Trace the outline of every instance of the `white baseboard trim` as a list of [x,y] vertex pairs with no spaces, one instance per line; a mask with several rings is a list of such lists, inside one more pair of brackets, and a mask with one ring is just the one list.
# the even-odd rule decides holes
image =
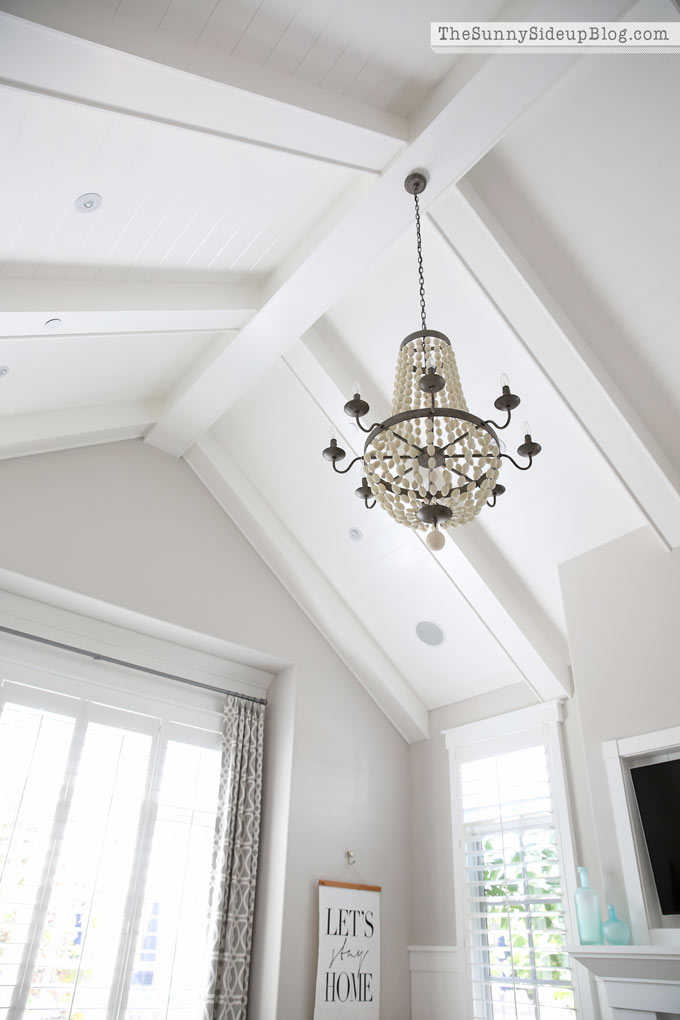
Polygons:
[[458,1002],[458,951],[456,946],[408,946],[411,983],[411,1020],[458,1020],[457,1006]]

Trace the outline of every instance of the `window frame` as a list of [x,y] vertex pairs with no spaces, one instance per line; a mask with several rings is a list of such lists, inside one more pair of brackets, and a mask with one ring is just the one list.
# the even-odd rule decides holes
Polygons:
[[[139,678],[120,667],[80,659],[68,652],[36,646],[20,638],[0,641],[0,715],[6,703],[71,716],[75,723],[70,748],[78,747],[78,762],[87,725],[91,723],[114,725],[117,716],[126,729],[148,735],[151,740],[137,835],[133,852],[125,913],[127,928],[117,947],[108,1008],[113,1016],[120,1016],[126,1004],[146,884],[146,871],[158,810],[158,795],[166,752],[171,740],[220,751],[224,695],[195,688],[190,691],[195,706],[176,701],[172,697],[179,685],[172,681],[149,677],[143,680],[144,693],[138,693]],[[51,842],[48,865],[41,881],[42,891],[31,921],[33,937],[21,966],[19,983],[15,987],[10,1008],[12,1016],[23,1010],[32,978],[42,925],[41,915],[47,910],[61,839]],[[52,832],[60,832],[69,812],[73,764],[67,764],[52,826]],[[74,676],[66,672],[72,664]]]
[[[552,805],[559,859],[564,880],[563,893],[568,946],[578,944],[574,897],[577,886],[574,832],[562,736],[562,724],[564,720],[564,702],[555,700],[443,731],[449,762],[457,945],[464,955],[465,967],[459,986],[461,1016],[467,1016],[471,1014],[472,964],[467,930],[467,901],[465,891],[464,829],[459,791],[459,762],[463,753],[467,760],[475,760],[503,752],[502,744],[515,743],[518,749],[539,741],[545,747],[549,773]],[[580,1020],[592,1020],[596,1017],[594,992],[589,974],[573,961],[572,972],[576,1010]]]
[[680,756],[680,725],[669,728],[602,743],[602,752],[606,770],[618,848],[622,866],[624,885],[634,944],[641,945],[677,944],[679,928],[675,927],[664,927],[653,875],[630,772],[631,767]]

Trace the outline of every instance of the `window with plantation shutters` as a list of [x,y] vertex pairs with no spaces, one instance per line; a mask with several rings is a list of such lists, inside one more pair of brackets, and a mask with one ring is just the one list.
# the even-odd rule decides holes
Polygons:
[[563,891],[553,818],[545,748],[539,745],[495,757],[460,764],[460,798],[463,821],[467,898],[466,910],[475,1020],[573,1020],[575,1015],[563,901]]
[[201,1015],[205,944],[205,923],[220,766],[220,716],[209,712],[193,712],[198,725],[182,724],[161,702],[89,688],[90,697],[63,694],[63,687],[87,692],[87,685],[59,681],[62,692],[44,689],[46,675],[37,673],[34,687],[26,670],[10,670],[25,675],[22,684],[5,679],[0,686],[0,1020],[101,1020],[117,1017],[133,1020],[193,1020]]
[[572,974],[567,946],[572,944],[572,903],[575,869],[559,729],[562,707],[553,703],[449,730],[446,735],[450,757],[457,901],[456,912],[460,948],[464,947],[467,980],[463,987],[465,1020],[576,1020],[591,994],[581,975]]

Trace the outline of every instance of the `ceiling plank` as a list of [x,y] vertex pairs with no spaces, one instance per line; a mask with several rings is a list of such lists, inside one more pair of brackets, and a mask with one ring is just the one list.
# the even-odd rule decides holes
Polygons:
[[[190,332],[236,330],[244,325],[259,306],[261,299],[259,288],[251,284],[175,284],[152,282],[90,282],[5,278],[0,293],[0,337],[87,335],[152,332]],[[56,317],[62,320],[55,329],[45,329],[46,320]]]
[[[427,551],[489,631],[538,697],[544,700],[572,695],[572,687],[569,666],[570,658],[567,643],[544,614],[533,612],[515,592],[512,572],[505,566],[481,528],[473,522],[464,528],[450,529],[445,549],[436,554]],[[353,457],[361,452],[362,438],[349,430],[346,416],[335,419],[330,409],[341,409],[349,389],[344,380],[333,378],[332,359],[325,359],[324,367],[305,343],[299,342],[289,349],[283,359],[296,377],[321,408],[342,438],[342,444]],[[389,409],[374,406],[371,399],[373,420]],[[424,537],[417,534],[425,549]]]
[[424,705],[357,617],[224,448],[213,435],[206,435],[183,456],[185,460],[284,586],[408,743],[426,738],[429,734],[429,715]]
[[[477,73],[443,106],[336,227],[289,274],[275,289],[255,316],[201,376],[177,385],[160,420],[146,439],[164,451],[178,455],[207,430],[256,379],[338,299],[345,289],[412,223],[412,204],[404,199],[403,180],[415,167],[426,167],[430,178],[420,206],[425,210],[452,183],[457,181],[492,147],[519,116],[578,58],[572,55],[538,56],[522,63],[504,55],[489,58]],[[629,7],[629,0],[593,0],[588,17],[613,20]],[[568,20],[571,10],[568,0],[546,0],[534,12],[538,19],[559,21]]]
[[268,147],[319,160],[378,173],[405,143],[407,128],[403,119],[266,69],[202,48],[199,62],[191,58],[191,49],[138,36],[122,39],[112,33],[96,43],[0,12],[0,81],[6,85],[144,119]]
[[535,273],[470,186],[450,189],[445,200],[430,216],[444,238],[464,262],[538,364],[556,391],[605,458],[667,548],[680,546],[680,479],[676,470],[645,427],[592,351]]
[[158,416],[160,405],[158,401],[149,400],[129,403],[65,409],[0,417],[0,459],[44,453],[141,437],[149,426]]

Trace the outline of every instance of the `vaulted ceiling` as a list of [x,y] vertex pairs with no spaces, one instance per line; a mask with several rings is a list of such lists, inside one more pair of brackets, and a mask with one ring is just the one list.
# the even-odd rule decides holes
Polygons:
[[[668,549],[680,543],[680,419],[678,134],[673,128],[680,64],[671,55],[451,57],[429,50],[429,22],[443,18],[571,20],[568,0],[458,0],[133,0],[0,0],[0,363],[10,370],[1,380],[0,456],[10,457],[135,437],[186,459],[408,740],[426,733],[428,709],[524,680],[543,699],[570,691],[569,652],[557,568],[564,561],[648,523]],[[356,379],[378,418],[387,412],[398,343],[419,325],[412,205],[402,181],[416,167],[430,178],[422,199],[429,324],[452,338],[469,407],[490,415],[502,371],[508,374],[544,451],[528,475],[505,472],[506,495],[433,555],[420,537],[355,499],[353,477],[337,478],[319,455],[333,427],[348,449],[360,450],[360,437],[341,409]],[[592,0],[589,19],[674,20],[679,16],[671,0]],[[439,624],[446,640],[434,648],[419,641],[414,626],[425,619]],[[83,213],[73,203],[90,191],[102,196],[102,207]]]

